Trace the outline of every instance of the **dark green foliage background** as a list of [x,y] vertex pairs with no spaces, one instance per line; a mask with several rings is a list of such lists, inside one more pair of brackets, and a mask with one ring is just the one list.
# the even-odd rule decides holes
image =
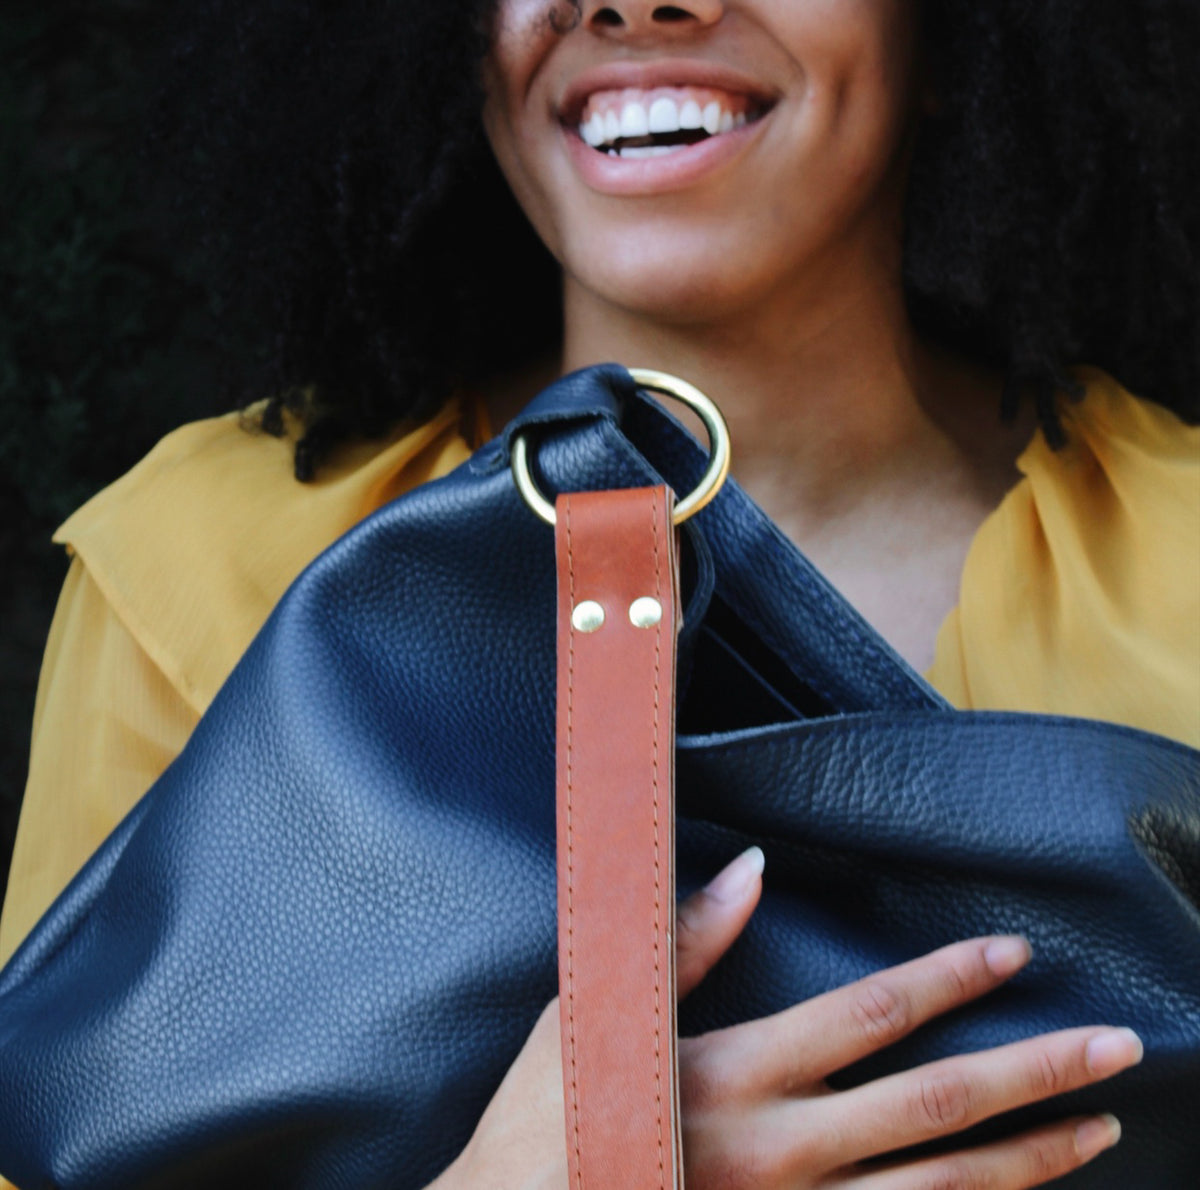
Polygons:
[[201,260],[168,244],[144,196],[154,167],[140,148],[169,30],[170,6],[138,0],[41,0],[36,4],[7,4],[0,16],[0,753],[0,881],[5,881],[26,766],[37,669],[67,558],[49,539],[54,527],[86,498],[132,465],[161,435],[178,423],[228,407],[217,394],[222,351]]

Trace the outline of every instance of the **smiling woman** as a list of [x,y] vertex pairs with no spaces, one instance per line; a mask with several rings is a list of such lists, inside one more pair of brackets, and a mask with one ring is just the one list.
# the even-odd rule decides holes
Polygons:
[[[614,359],[686,376],[725,409],[739,483],[896,650],[959,707],[1051,712],[1114,721],[1200,745],[1200,430],[1200,209],[1196,203],[1199,19],[1188,0],[1125,5],[1056,0],[1033,6],[944,0],[689,0],[685,3],[506,0],[480,4],[207,0],[192,11],[157,118],[155,143],[227,275],[231,310],[252,301],[276,328],[265,368],[246,370],[246,393],[266,398],[243,414],[184,427],[59,530],[75,557],[46,655],[25,808],[0,933],[0,958],[7,956],[104,836],[176,755],[289,582],[326,546],[395,496],[452,469],[555,376]],[[684,1150],[689,1186],[910,1188],[933,1185],[1034,1186],[1090,1161],[1120,1136],[1111,1117],[1074,1119],[945,1156],[869,1160],[1117,1073],[1141,1060],[1141,1042],[1127,1030],[1096,1024],[831,1092],[828,1078],[926,1022],[998,987],[1031,959],[1021,937],[966,941],[771,1017],[681,1042]],[[550,1006],[439,1187],[566,1185],[559,1050]],[[763,855],[754,848],[679,908],[680,993],[696,986],[747,925],[762,890]]]
[[[741,72],[752,88],[789,87],[788,117],[814,136],[844,109],[871,126],[825,143],[853,170],[876,176],[906,120],[911,141],[900,278],[911,319],[921,336],[983,362],[1004,376],[1007,412],[1023,401],[1036,405],[1051,442],[1058,443],[1059,394],[1080,388],[1067,371],[1072,363],[1091,362],[1191,421],[1200,413],[1194,333],[1195,160],[1188,150],[1198,82],[1189,64],[1198,14],[1183,0],[1160,0],[1137,9],[1063,0],[1026,8],[936,0],[907,4],[808,0],[784,6],[727,4],[715,29],[684,7],[658,6],[655,28],[677,43],[699,28],[708,48],[677,44],[671,53]],[[498,174],[478,122],[481,59],[495,0],[465,6],[365,0],[336,7],[206,0],[188,7],[168,93],[159,111],[155,158],[174,176],[187,235],[205,237],[225,279],[225,308],[266,312],[277,329],[261,369],[244,368],[247,399],[275,393],[265,424],[277,428],[283,406],[295,408],[308,430],[297,453],[297,473],[306,477],[341,437],[378,431],[409,413],[426,414],[463,386],[493,390],[495,378],[560,351],[560,277]],[[583,8],[533,0],[506,11],[508,55],[527,56],[583,34]],[[808,173],[781,194],[740,189],[744,217],[764,232],[780,218],[785,197],[819,201],[825,178]],[[628,35],[619,6],[598,6],[588,35],[609,37],[613,65],[653,58],[654,51],[620,49]],[[741,46],[757,19],[761,26],[750,80]],[[673,280],[689,259],[674,253],[659,282]],[[897,79],[916,55],[921,82]],[[847,96],[842,91],[857,64],[859,81]],[[816,112],[802,110],[811,85]]]

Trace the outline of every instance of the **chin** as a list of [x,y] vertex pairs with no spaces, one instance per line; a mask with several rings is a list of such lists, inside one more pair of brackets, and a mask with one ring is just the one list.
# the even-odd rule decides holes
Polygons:
[[567,262],[567,268],[583,288],[610,305],[654,321],[678,324],[715,323],[729,318],[753,304],[763,266],[761,246],[745,252],[715,236],[656,236],[638,241],[595,246],[580,258]]

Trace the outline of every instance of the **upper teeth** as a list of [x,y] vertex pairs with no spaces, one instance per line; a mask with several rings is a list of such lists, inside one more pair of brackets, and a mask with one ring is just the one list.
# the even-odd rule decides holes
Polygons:
[[648,116],[646,109],[642,103],[627,103],[621,112],[620,121],[620,132],[622,137],[637,137],[647,135],[650,130]]
[[579,128],[580,137],[592,147],[610,144],[622,138],[633,138],[656,134],[702,129],[711,136],[726,132],[747,123],[745,112],[734,113],[714,99],[702,107],[695,99],[687,99],[680,103],[670,96],[659,96],[647,105],[639,99],[626,99],[618,110],[610,108],[604,112],[596,111]]

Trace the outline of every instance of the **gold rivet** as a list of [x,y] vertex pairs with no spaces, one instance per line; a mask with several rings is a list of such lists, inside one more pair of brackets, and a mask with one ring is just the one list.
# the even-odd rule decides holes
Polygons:
[[663,615],[663,609],[661,603],[653,597],[642,597],[632,603],[629,610],[629,617],[631,622],[635,627],[644,628],[654,627],[660,623]]
[[605,615],[603,607],[595,601],[583,601],[574,608],[571,618],[574,628],[578,631],[585,633],[593,633],[601,628],[605,620]]

